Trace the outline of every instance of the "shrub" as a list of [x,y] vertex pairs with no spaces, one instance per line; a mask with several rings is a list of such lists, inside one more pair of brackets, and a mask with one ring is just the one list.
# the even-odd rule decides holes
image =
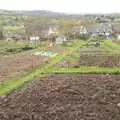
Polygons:
[[26,45],[21,49],[24,51],[34,49],[32,46]]

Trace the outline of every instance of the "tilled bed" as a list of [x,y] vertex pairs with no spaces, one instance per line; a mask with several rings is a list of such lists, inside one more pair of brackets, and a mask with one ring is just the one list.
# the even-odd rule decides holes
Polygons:
[[20,54],[22,55],[17,55],[11,56],[1,57],[0,60],[0,81],[1,83],[6,82],[9,80],[18,78],[24,75],[37,67],[38,67],[49,60],[47,57],[43,57],[37,56],[26,54]]
[[92,66],[107,67],[120,67],[120,55],[109,55],[105,54],[107,55],[103,54],[81,54],[79,65],[80,66]]
[[106,67],[120,67],[120,55],[118,54],[107,53],[102,50],[102,48],[101,48],[97,47],[99,48],[95,48],[89,49],[91,48],[87,48],[84,50],[80,51],[80,58],[78,66],[91,66]]
[[69,57],[69,59],[64,60],[56,66],[61,67],[74,68],[74,67],[78,68],[82,66],[90,66],[105,67],[111,68],[116,67],[120,67],[120,54],[105,53],[105,52],[100,49],[102,48],[94,48],[93,50],[89,48],[86,48],[79,50],[79,53],[77,58],[74,54]]
[[41,78],[41,80],[39,80],[33,81],[20,90],[17,90],[13,93],[4,98],[1,98],[0,103],[0,120],[120,120],[120,75],[52,75],[46,78]]

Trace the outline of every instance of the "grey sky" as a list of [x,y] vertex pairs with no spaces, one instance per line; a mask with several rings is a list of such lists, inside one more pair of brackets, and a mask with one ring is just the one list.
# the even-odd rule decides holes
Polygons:
[[18,10],[49,10],[57,12],[75,13],[105,13],[116,12],[120,12],[120,3],[119,5],[120,1],[118,0],[1,0],[0,3],[0,9]]

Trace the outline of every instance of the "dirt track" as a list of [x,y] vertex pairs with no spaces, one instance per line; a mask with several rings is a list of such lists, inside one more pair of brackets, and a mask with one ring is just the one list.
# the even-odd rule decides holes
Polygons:
[[27,85],[27,86],[20,90],[18,90],[7,97],[3,99],[0,100],[0,120],[120,120],[120,108],[117,103],[120,103],[120,75],[56,75],[58,76],[53,75],[46,78],[41,78],[41,80],[35,81],[33,81]]

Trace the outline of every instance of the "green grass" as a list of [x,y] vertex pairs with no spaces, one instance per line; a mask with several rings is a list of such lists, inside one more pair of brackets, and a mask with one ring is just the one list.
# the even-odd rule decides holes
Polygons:
[[117,67],[113,68],[108,68],[100,67],[96,67],[92,66],[94,67],[87,67],[73,68],[59,68],[61,69],[56,68],[53,70],[53,74],[120,74],[120,68],[115,68]]
[[106,52],[111,53],[120,54],[120,45],[117,44],[112,41],[109,41],[107,40],[103,42],[102,46],[103,48]]

